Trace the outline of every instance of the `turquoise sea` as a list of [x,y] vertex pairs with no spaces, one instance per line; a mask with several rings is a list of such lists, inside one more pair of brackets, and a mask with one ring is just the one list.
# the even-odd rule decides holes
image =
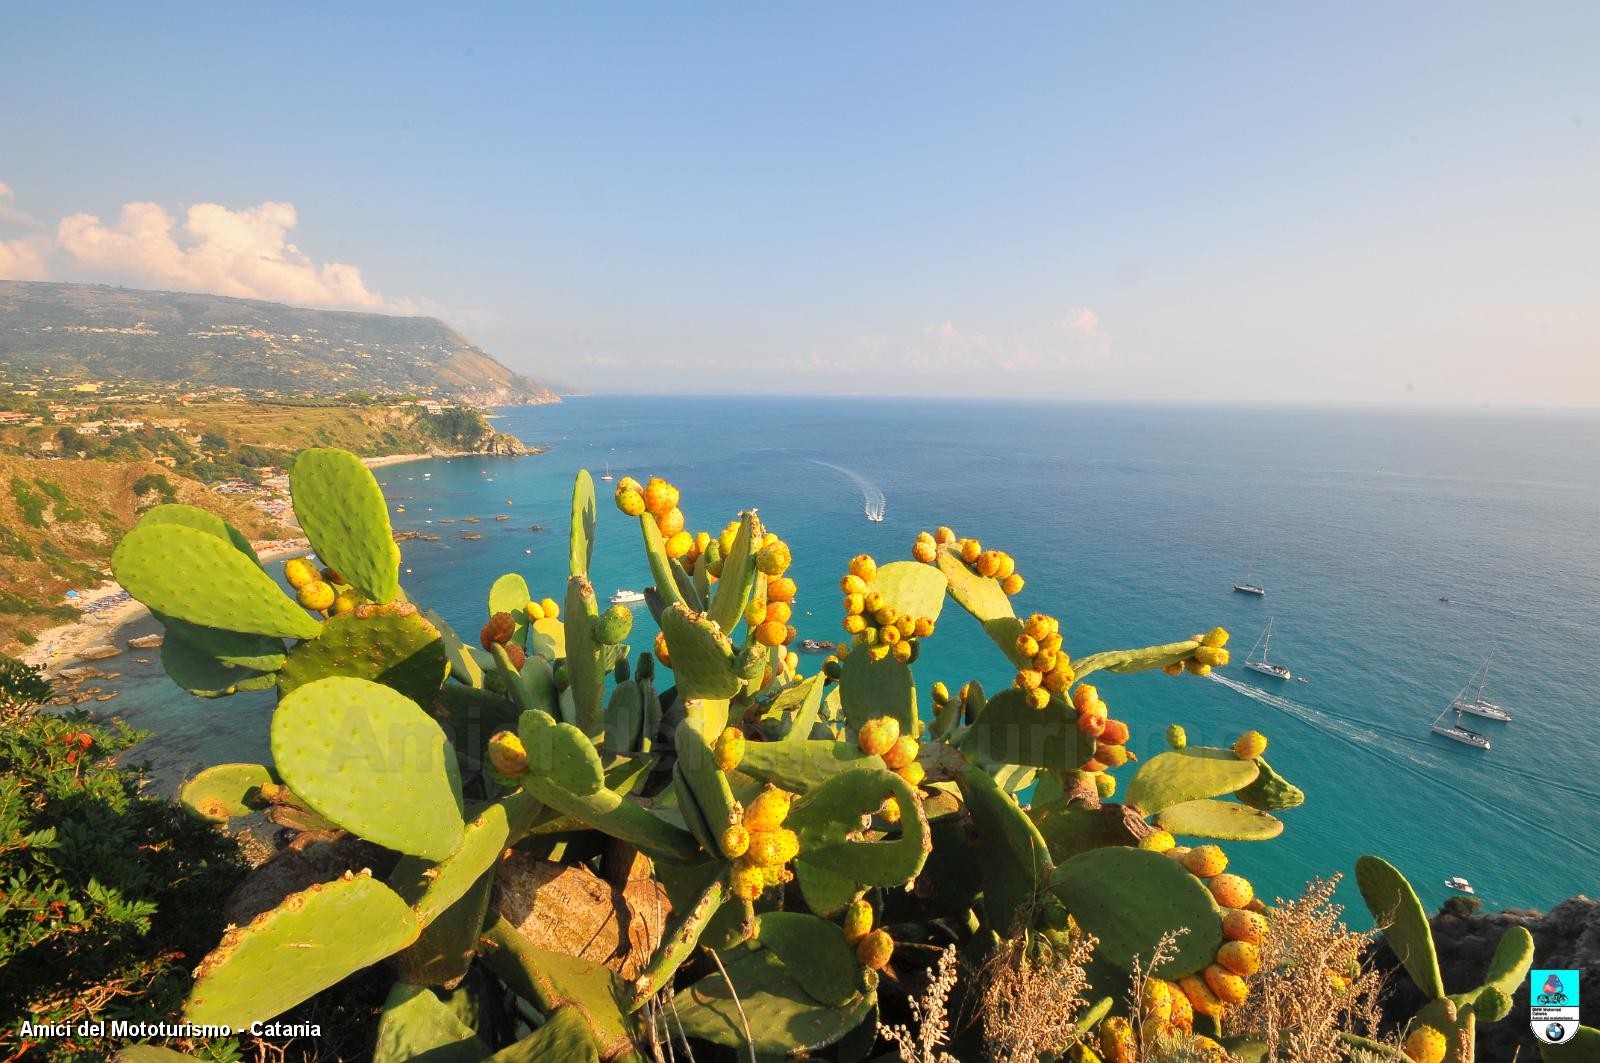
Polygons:
[[[1165,724],[1183,722],[1193,742],[1224,744],[1250,726],[1270,736],[1272,763],[1309,794],[1275,842],[1231,845],[1235,864],[1269,897],[1297,892],[1309,875],[1349,872],[1361,852],[1383,853],[1411,877],[1430,907],[1444,900],[1446,875],[1469,876],[1487,905],[1547,907],[1572,894],[1600,890],[1600,468],[1600,419],[1593,415],[1076,405],[925,400],[589,397],[546,408],[507,410],[497,426],[550,450],[538,458],[430,460],[379,469],[400,528],[441,534],[440,542],[405,542],[405,586],[469,637],[483,621],[486,587],[504,571],[521,571],[539,595],[561,596],[570,477],[577,466],[678,483],[691,527],[715,530],[750,504],[794,547],[801,635],[831,640],[839,630],[838,578],[855,552],[905,558],[916,531],[943,523],[1014,554],[1027,581],[1017,608],[1062,616],[1070,652],[1165,642],[1220,623],[1234,633],[1235,662],[1222,682],[1157,674],[1102,678],[1101,690],[1141,757],[1160,752]],[[264,758],[270,700],[261,694],[205,703],[184,696],[135,652],[121,659],[114,711],[155,735],[140,751],[169,792],[183,774],[211,762]],[[1009,681],[1009,668],[969,616],[951,605],[917,667],[920,686],[978,678],[991,690]],[[1493,650],[1489,694],[1516,713],[1515,723],[1473,723],[1494,740],[1488,753],[1429,734],[1429,724]],[[600,595],[649,582],[636,524],[602,500],[594,578]],[[1237,666],[1270,617],[1275,619],[1273,657],[1310,681],[1274,681]],[[1230,591],[1252,562],[1264,599]],[[862,495],[882,493],[887,520],[866,522]],[[634,651],[648,647],[651,626],[643,609]],[[478,525],[436,522],[478,516]]]

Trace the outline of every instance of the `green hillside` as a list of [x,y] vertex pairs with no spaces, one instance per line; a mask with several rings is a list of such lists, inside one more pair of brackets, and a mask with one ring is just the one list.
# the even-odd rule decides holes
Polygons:
[[405,394],[455,399],[481,407],[556,402],[557,394],[540,382],[512,371],[438,319],[311,309],[204,294],[151,291],[94,285],[0,281],[0,377],[16,385],[138,381],[197,390],[238,388],[247,393],[304,396],[365,392],[375,395]]

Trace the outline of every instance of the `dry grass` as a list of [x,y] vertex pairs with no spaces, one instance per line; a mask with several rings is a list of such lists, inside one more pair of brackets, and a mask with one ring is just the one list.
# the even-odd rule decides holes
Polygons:
[[1347,1057],[1338,1035],[1345,1031],[1380,1041],[1378,999],[1383,984],[1379,972],[1362,966],[1361,955],[1377,934],[1352,932],[1341,919],[1342,907],[1331,901],[1340,876],[1311,882],[1299,898],[1279,902],[1268,914],[1268,937],[1262,948],[1262,973],[1253,979],[1251,998],[1228,1018],[1228,1033],[1254,1035],[1269,1045],[1267,1059],[1308,1063],[1339,1063]]
[[1064,950],[1052,949],[1042,937],[1035,937],[1032,949],[1021,934],[1005,943],[988,962],[978,978],[982,990],[976,997],[988,1059],[1033,1063],[1046,1053],[1061,1054],[1081,1040],[1076,1019],[1087,1003],[1083,995],[1088,986],[1085,969],[1098,942],[1087,934],[1072,934]]
[[943,1051],[943,1046],[948,1043],[950,1034],[948,1007],[948,998],[958,981],[959,965],[956,946],[950,945],[942,952],[921,998],[912,998],[909,1003],[913,1019],[913,1027],[879,1025],[879,1036],[894,1046],[901,1063],[960,1063],[954,1057]]

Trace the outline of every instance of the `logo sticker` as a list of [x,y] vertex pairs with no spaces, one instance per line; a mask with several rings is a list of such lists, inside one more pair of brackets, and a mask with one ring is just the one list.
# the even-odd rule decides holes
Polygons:
[[1576,1035],[1579,1025],[1579,973],[1575,970],[1533,970],[1529,977],[1530,1009],[1530,1025],[1534,1034],[1540,1041],[1551,1044],[1564,1043]]

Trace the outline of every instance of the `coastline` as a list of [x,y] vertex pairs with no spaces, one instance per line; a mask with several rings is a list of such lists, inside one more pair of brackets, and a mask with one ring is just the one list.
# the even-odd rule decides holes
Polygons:
[[504,454],[465,450],[371,456],[362,458],[363,463],[370,469],[380,468],[423,460],[463,458],[511,458],[532,456],[545,452],[543,447],[526,446],[524,452],[513,454]]
[[[28,664],[43,668],[52,677],[63,669],[88,663],[100,658],[81,656],[104,646],[115,646],[121,655],[131,649],[117,637],[126,626],[150,614],[147,608],[129,596],[115,580],[107,579],[95,588],[81,592],[75,602],[83,612],[80,618],[40,632],[35,643],[19,654],[19,659]],[[252,544],[263,563],[277,561],[310,552],[307,538],[258,541]]]

